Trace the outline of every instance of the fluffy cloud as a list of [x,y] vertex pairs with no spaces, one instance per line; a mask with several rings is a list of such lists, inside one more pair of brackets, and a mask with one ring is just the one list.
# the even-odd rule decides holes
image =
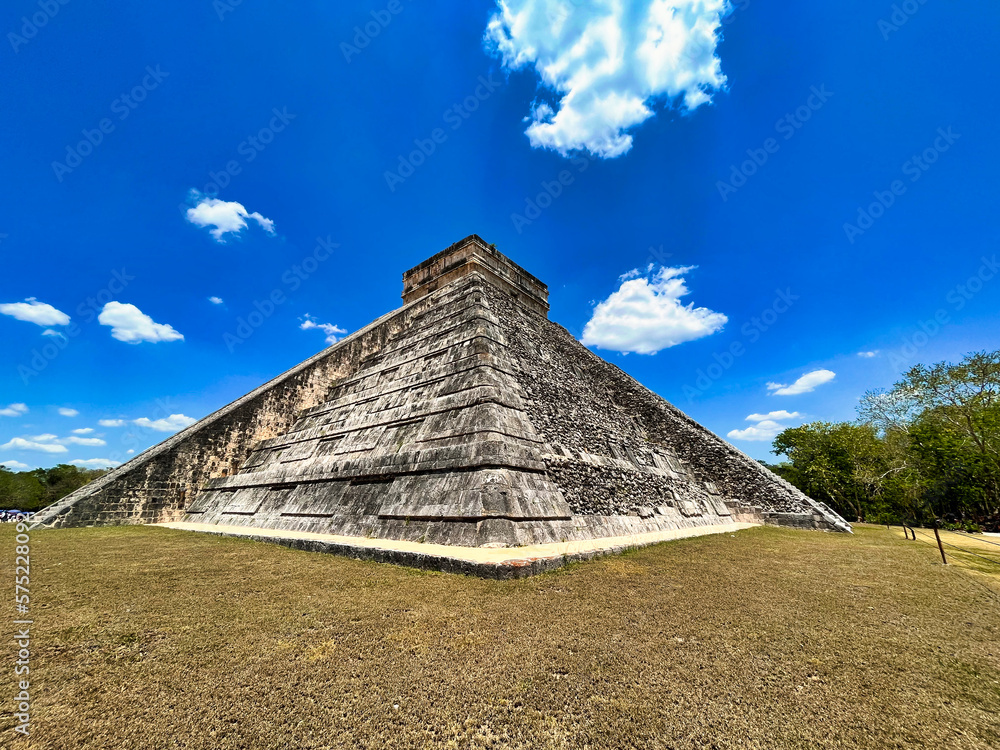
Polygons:
[[39,326],[66,325],[70,324],[70,317],[49,304],[39,302],[33,297],[29,297],[23,302],[0,304],[0,314],[8,315],[22,321],[34,323]]
[[[53,453],[61,453],[66,452],[66,445],[97,446],[104,446],[108,443],[102,439],[74,436],[60,438],[53,434],[48,433],[39,435],[28,436],[15,438],[3,445],[0,449],[7,449],[30,450]],[[93,431],[88,428],[84,431]]]
[[112,327],[112,337],[120,341],[135,344],[145,341],[152,342],[183,340],[184,336],[178,332],[170,325],[155,323],[150,316],[143,313],[134,305],[112,301],[105,304],[98,318],[99,324]]
[[98,421],[99,425],[105,427],[121,427],[125,425],[125,420],[121,419],[102,419]]
[[79,411],[71,408],[62,407],[58,409],[58,413],[63,416],[68,417],[75,417],[79,415]]
[[767,420],[787,420],[801,418],[802,415],[798,412],[789,412],[785,410],[773,411],[766,414],[752,414],[747,416],[745,420],[752,422],[761,422]]
[[306,314],[303,321],[299,327],[303,330],[320,329],[326,336],[325,342],[332,345],[337,342],[341,336],[347,333],[347,331],[335,325],[327,323],[317,323],[311,315]]
[[500,10],[490,19],[485,35],[488,48],[501,58],[507,70],[534,68],[552,99],[533,103],[527,134],[533,147],[552,149],[564,155],[575,150],[584,150],[603,158],[614,158],[631,150],[632,138],[628,131],[652,116],[657,102],[689,112],[710,101],[712,93],[727,83],[716,50],[720,26],[731,5],[725,0],[598,0],[583,3],[578,0],[496,0]]
[[94,430],[88,427],[89,428],[80,428],[72,430],[73,433],[79,435],[84,435],[92,433]]
[[223,299],[217,296],[209,296],[208,301],[214,305],[221,305],[225,302]]
[[274,222],[257,212],[248,212],[242,204],[232,201],[223,201],[219,199],[207,197],[195,191],[191,191],[190,196],[191,200],[196,201],[196,205],[185,212],[187,221],[199,227],[212,227],[209,232],[217,242],[224,243],[226,234],[233,234],[238,237],[247,226],[247,219],[253,219],[269,236],[275,236]]
[[0,462],[0,466],[4,466],[11,470],[18,471],[27,471],[31,469],[30,465],[14,460],[9,460]]
[[173,414],[168,417],[155,420],[151,420],[145,417],[133,420],[133,423],[138,426],[161,432],[175,432],[188,426],[198,421],[182,414]]
[[[67,452],[67,448],[63,445],[50,442],[40,442],[36,439],[28,439],[17,437],[0,446],[0,450],[14,450],[35,451],[51,453],[63,453]],[[37,436],[40,438],[54,439],[55,436]]]
[[795,382],[790,385],[771,382],[767,383],[767,389],[773,392],[772,395],[786,396],[803,394],[812,392],[817,387],[831,381],[835,378],[835,373],[829,370],[823,369],[819,369],[808,373],[798,378]]
[[751,414],[746,417],[746,421],[756,423],[742,430],[732,430],[726,435],[731,439],[747,441],[770,441],[790,425],[782,424],[777,420],[788,420],[799,419],[803,416],[798,412],[790,412],[781,410],[770,412],[766,414]]
[[14,417],[23,415],[29,411],[28,407],[23,403],[14,403],[0,409],[0,416]]
[[644,274],[636,269],[620,276],[620,288],[597,305],[590,320],[586,325],[581,340],[585,345],[626,353],[654,354],[660,350],[716,333],[728,322],[727,316],[703,307],[695,308],[692,302],[684,306],[679,299],[690,293],[682,276],[695,267],[662,267],[655,271],[651,264]]
[[871,351],[866,351],[858,352],[857,356],[864,358],[873,358],[877,356],[880,352],[880,350],[873,350]]
[[87,438],[73,436],[64,438],[59,441],[60,443],[87,446],[103,446],[107,445],[106,441],[100,438]]
[[95,458],[93,459],[77,459],[69,461],[70,464],[91,469],[97,469],[112,468],[120,465],[121,463],[110,459],[100,458]]

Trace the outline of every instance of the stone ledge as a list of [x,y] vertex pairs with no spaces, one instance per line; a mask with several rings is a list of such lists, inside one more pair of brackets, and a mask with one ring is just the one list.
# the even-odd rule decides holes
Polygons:
[[463,574],[492,579],[507,579],[522,578],[559,568],[570,562],[587,560],[665,541],[713,534],[730,533],[761,525],[741,522],[665,530],[643,534],[509,548],[458,547],[445,545],[256,528],[183,522],[153,524],[159,527],[279,544],[293,549],[341,555],[355,559],[403,565],[428,570]]

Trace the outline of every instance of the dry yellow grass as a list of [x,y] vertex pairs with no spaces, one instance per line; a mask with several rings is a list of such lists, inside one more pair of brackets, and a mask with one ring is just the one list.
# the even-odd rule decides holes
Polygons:
[[[288,550],[282,547],[162,529],[135,527],[34,532],[31,537],[34,632],[32,739],[15,739],[9,709],[13,676],[6,670],[0,746],[43,748],[565,748],[994,748],[1000,746],[1000,588],[992,579],[940,563],[935,549],[870,526],[851,536],[766,528],[675,542],[577,565],[530,580],[495,582]],[[0,568],[5,581],[13,581],[13,528],[0,528]]]
[[[1000,584],[1000,538],[978,534],[972,534],[943,530],[939,532],[949,566],[956,565],[980,575],[987,584]],[[937,550],[937,544],[933,529],[915,529],[917,539],[910,541],[927,545]],[[906,538],[900,527],[895,527],[890,530],[899,538]]]

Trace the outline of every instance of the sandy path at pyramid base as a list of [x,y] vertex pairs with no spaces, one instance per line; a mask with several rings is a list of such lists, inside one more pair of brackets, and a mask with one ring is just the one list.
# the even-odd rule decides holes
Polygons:
[[269,529],[184,522],[153,524],[158,527],[248,539],[279,544],[296,549],[337,554],[359,559],[402,564],[447,572],[455,572],[491,578],[519,578],[560,567],[568,562],[583,560],[666,541],[713,534],[734,533],[760,524],[738,522],[664,530],[642,534],[508,548],[461,547],[394,540],[343,536]]

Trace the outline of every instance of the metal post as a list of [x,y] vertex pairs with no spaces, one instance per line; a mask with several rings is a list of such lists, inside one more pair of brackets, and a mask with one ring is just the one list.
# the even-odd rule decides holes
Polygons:
[[935,519],[934,527],[935,537],[937,541],[941,555],[944,566],[948,564],[945,555],[942,542],[940,538],[939,531],[940,519]]

